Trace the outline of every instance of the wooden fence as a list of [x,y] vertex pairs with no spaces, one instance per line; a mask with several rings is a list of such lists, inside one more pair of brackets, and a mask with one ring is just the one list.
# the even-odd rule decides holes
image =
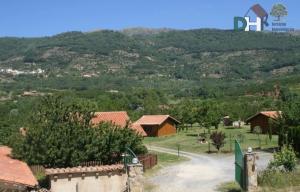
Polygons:
[[143,166],[144,171],[147,171],[145,170],[150,169],[156,165],[157,165],[157,155],[155,154],[145,154],[147,155],[142,155],[138,156],[139,160]]

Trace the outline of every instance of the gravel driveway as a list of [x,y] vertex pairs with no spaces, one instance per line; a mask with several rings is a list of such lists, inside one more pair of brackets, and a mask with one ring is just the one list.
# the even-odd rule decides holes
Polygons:
[[[210,155],[204,154],[197,154],[185,152],[180,152],[180,155],[185,156],[191,160],[184,162],[168,167],[162,168],[158,174],[148,179],[148,183],[149,182],[157,186],[152,192],[203,192],[208,192],[215,191],[216,187],[221,183],[234,180],[234,155],[214,154]],[[259,158],[256,162],[260,170],[266,167],[269,161],[272,157],[272,154],[259,152],[258,154]],[[175,150],[159,147],[152,146],[147,148],[150,150],[168,153],[173,154],[177,154],[177,151]]]

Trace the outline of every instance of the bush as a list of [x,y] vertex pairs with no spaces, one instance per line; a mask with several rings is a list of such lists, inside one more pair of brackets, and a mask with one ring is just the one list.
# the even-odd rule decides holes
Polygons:
[[274,153],[273,156],[274,159],[269,163],[268,168],[271,169],[280,170],[289,172],[293,171],[296,167],[296,164],[297,160],[296,155],[292,147],[288,146],[284,146],[281,150],[281,151]]
[[212,140],[212,143],[219,152],[220,148],[224,146],[225,144],[225,139],[226,137],[224,132],[220,131],[221,132],[216,131],[214,132],[210,135],[210,139]]

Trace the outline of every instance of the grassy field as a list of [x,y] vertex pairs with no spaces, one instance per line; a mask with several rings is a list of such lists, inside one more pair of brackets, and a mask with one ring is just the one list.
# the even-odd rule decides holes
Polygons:
[[[206,135],[206,138],[209,138],[208,131],[207,129],[201,129],[194,127],[186,131],[182,131],[174,135],[162,137],[146,137],[144,140],[144,144],[151,146],[151,145],[156,146],[164,147],[178,150],[177,149],[185,151],[197,153],[203,153],[209,151],[209,143],[201,144],[198,136],[199,134],[203,136]],[[259,148],[263,150],[270,150],[277,146],[278,138],[276,135],[272,135],[272,140],[269,139],[268,135],[261,134],[258,140],[258,136],[256,134],[250,133],[250,127],[248,126],[241,127],[243,128],[221,127],[217,131],[223,131],[226,135],[226,145],[220,150],[224,153],[234,151],[234,140],[237,139],[240,141],[241,147],[245,150],[250,146],[255,149]],[[210,151],[216,152],[215,147],[210,143]],[[215,129],[211,129],[211,132],[216,130]]]

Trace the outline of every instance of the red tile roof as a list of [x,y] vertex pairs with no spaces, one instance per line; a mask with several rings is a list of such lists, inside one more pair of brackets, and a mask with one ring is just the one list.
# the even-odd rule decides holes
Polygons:
[[9,183],[13,183],[23,185],[30,187],[34,187],[34,186],[38,185],[38,183],[36,179],[32,173],[30,169],[26,163],[15,159],[12,159],[9,155],[11,154],[11,150],[10,148],[6,146],[2,146],[1,148],[0,146],[0,181]]
[[122,128],[126,126],[128,124],[130,128],[131,128],[137,131],[137,133],[142,134],[140,135],[144,136],[148,135],[146,133],[140,125],[136,125],[131,123],[130,119],[126,111],[114,111],[110,112],[95,112],[95,116],[96,117],[92,118],[92,124],[96,125],[102,122],[109,122]]
[[121,127],[125,127],[126,125],[130,120],[128,115],[126,111],[115,111],[111,112],[95,112],[95,116],[96,117],[92,118],[92,124],[98,124],[102,122],[109,122],[116,125]]
[[9,156],[11,153],[11,148],[10,148],[6,146],[1,146],[0,149],[0,157],[3,156]]
[[84,167],[78,166],[80,167],[64,168],[54,168],[46,169],[46,175],[55,175],[60,174],[77,173],[85,173],[100,172],[117,171],[123,171],[124,169],[124,165],[122,164],[117,164],[113,165],[108,165],[94,166]]
[[145,115],[140,118],[140,119],[135,122],[135,124],[146,125],[160,125],[164,122],[169,118],[173,120],[174,122],[179,123],[180,123],[179,121],[169,115]]
[[140,124],[132,123],[131,125],[132,129],[136,130],[140,135],[145,137],[146,135],[147,137],[147,134],[144,130],[142,126]]
[[280,111],[262,111],[250,117],[246,120],[246,122],[250,121],[250,120],[259,115],[263,115],[273,119],[276,119],[281,116],[282,112]]

